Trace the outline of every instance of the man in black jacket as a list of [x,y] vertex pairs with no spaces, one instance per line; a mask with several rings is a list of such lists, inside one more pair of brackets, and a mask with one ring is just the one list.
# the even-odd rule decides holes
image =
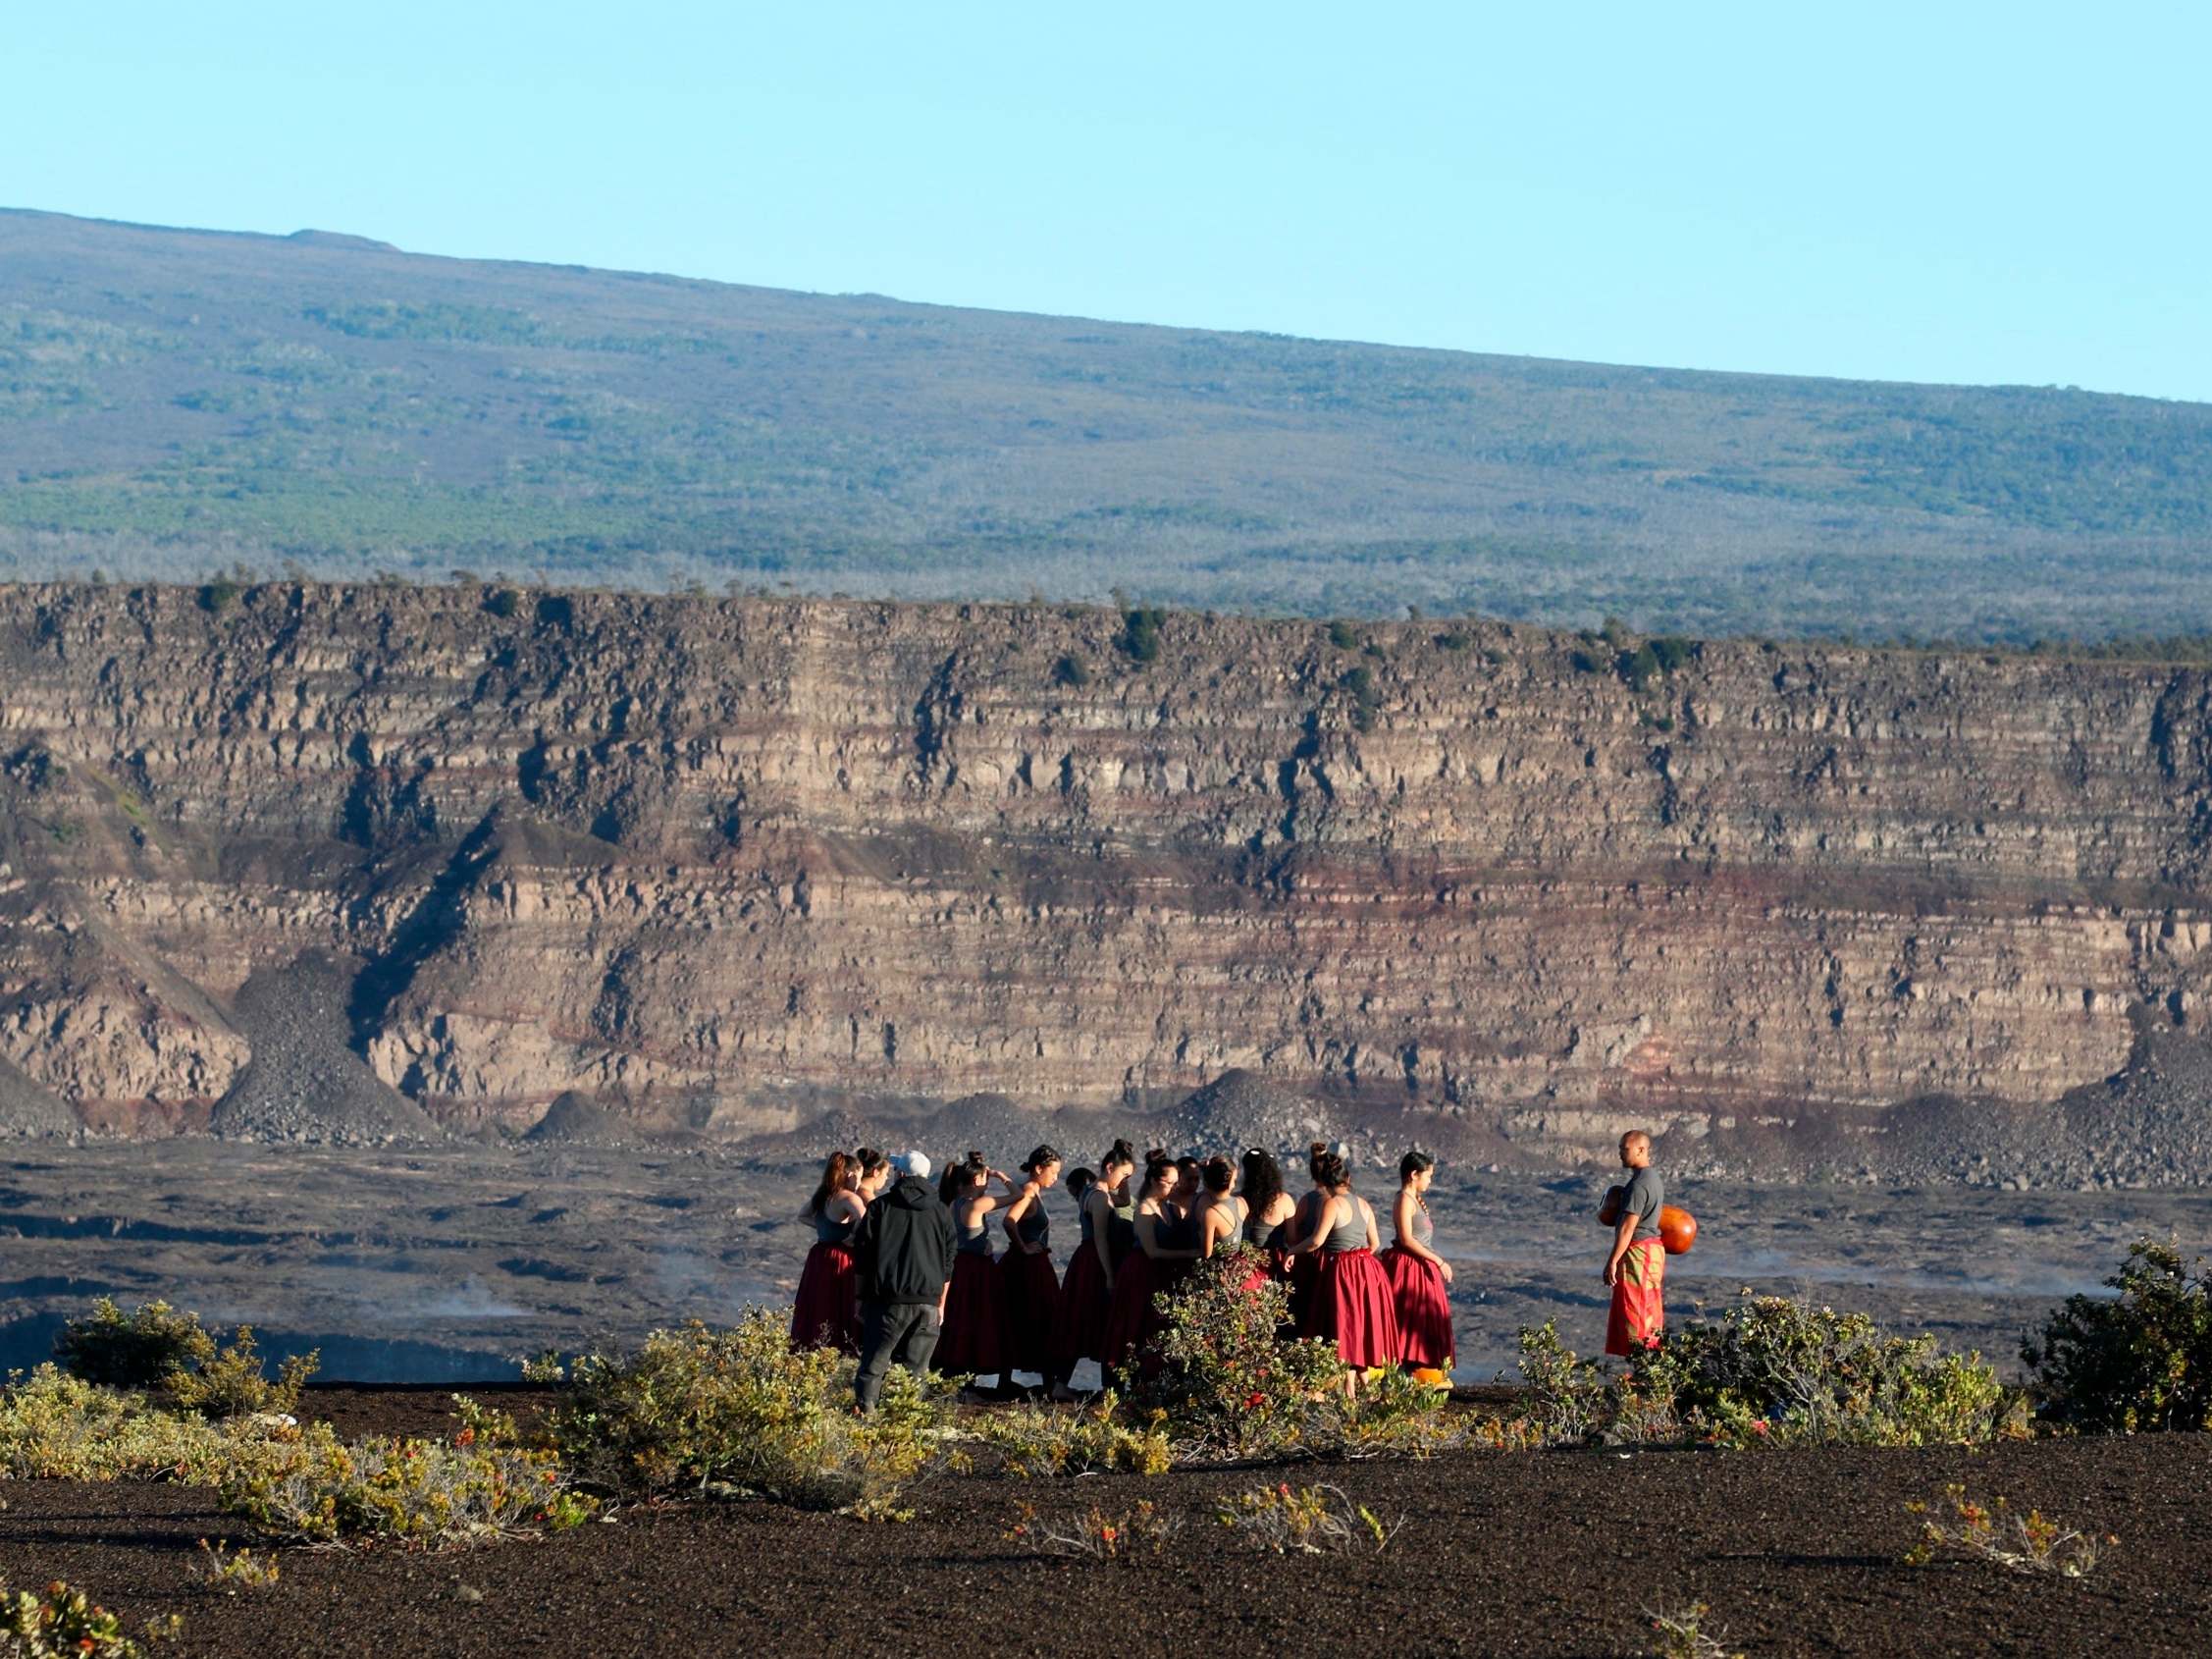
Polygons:
[[938,1338],[955,1256],[955,1229],[950,1211],[926,1183],[931,1163],[921,1151],[910,1151],[891,1160],[900,1177],[892,1188],[869,1204],[854,1239],[862,1320],[862,1340],[856,1389],[858,1409],[867,1414],[874,1410],[890,1365],[896,1362],[918,1371],[926,1368]]

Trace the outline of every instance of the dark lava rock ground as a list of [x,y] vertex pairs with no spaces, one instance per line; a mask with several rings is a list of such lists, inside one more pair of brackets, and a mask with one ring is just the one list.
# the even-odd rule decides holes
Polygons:
[[[891,1525],[754,1504],[635,1507],[553,1538],[443,1553],[286,1550],[276,1586],[227,1596],[197,1579],[198,1538],[237,1536],[204,1491],[171,1484],[5,1482],[0,1574],[17,1586],[65,1577],[135,1624],[175,1612],[185,1621],[175,1655],[612,1655],[912,1653],[969,1646],[995,1654],[1125,1659],[1132,1653],[1627,1656],[1656,1650],[1647,1613],[1703,1601],[1727,1650],[1759,1655],[2201,1655],[2212,1605],[2212,1436],[2033,1442],[1984,1451],[1456,1453],[1432,1460],[1034,1481],[941,1472],[911,1488],[915,1520]],[[1919,1529],[1907,1504],[1938,1498],[1949,1481],[2121,1538],[2081,1581],[2027,1577],[1978,1562],[1902,1563]],[[1328,1482],[1403,1526],[1381,1554],[1278,1557],[1245,1549],[1214,1521],[1218,1501],[1278,1478]],[[1043,1522],[1124,1512],[1145,1498],[1182,1525],[1160,1554],[1108,1562],[1061,1557],[1010,1529],[1027,1503]],[[443,1399],[418,1392],[314,1391],[306,1404],[346,1430],[439,1431]]]

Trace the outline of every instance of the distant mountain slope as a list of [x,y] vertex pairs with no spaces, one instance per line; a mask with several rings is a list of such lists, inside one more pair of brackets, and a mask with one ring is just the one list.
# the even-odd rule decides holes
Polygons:
[[456,565],[631,585],[735,581],[927,597],[1102,594],[1115,584],[1159,601],[1317,614],[1423,608],[1576,622],[1614,611],[1642,625],[1701,633],[1844,631],[2005,638],[2212,627],[2212,406],[2031,389],[1965,389],[1650,370],[985,312],[588,270],[423,257],[329,232],[279,238],[145,228],[0,211],[0,573],[194,574],[235,560],[340,574],[386,568],[440,578]]

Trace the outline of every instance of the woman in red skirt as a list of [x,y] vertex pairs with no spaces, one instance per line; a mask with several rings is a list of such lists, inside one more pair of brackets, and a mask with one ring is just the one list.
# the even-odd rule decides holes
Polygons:
[[1158,1305],[1159,1294],[1175,1287],[1198,1256],[1196,1216],[1185,1220],[1168,1202],[1178,1183],[1178,1170],[1163,1151],[1147,1151],[1144,1176],[1134,1218],[1136,1248],[1118,1268],[1107,1339],[1109,1372],[1140,1356],[1161,1330],[1165,1318]]
[[1010,1382],[1017,1388],[1041,1389],[1056,1368],[1055,1346],[1061,1287],[1053,1266],[1049,1241],[1049,1222],[1042,1196],[1059,1182],[1063,1159],[1050,1146],[1038,1146],[1021,1167],[1026,1178],[1005,1209],[1004,1226],[1010,1244],[1000,1262]]
[[1297,1209],[1296,1203],[1286,1191],[1281,1169],[1275,1157],[1263,1148],[1247,1148],[1241,1158],[1240,1196],[1244,1204],[1243,1242],[1269,1253],[1280,1275],[1289,1273],[1289,1254],[1286,1240],[1278,1235]]
[[890,1173],[887,1158],[866,1147],[857,1153],[833,1152],[803,1214],[816,1228],[816,1240],[806,1259],[796,1295],[790,1337],[794,1348],[834,1348],[851,1354],[858,1351],[857,1272],[850,1242],[869,1202]]
[[1454,1333],[1448,1288],[1452,1280],[1452,1268],[1431,1248],[1434,1232],[1425,1198],[1433,1180],[1434,1158],[1418,1151],[1409,1151],[1400,1161],[1400,1188],[1394,1205],[1395,1244],[1380,1257],[1392,1284],[1399,1338],[1399,1362],[1406,1366],[1450,1370],[1455,1359]]
[[1070,1188],[1079,1203],[1080,1240],[1062,1286],[1056,1341],[1056,1368],[1065,1381],[1066,1393],[1094,1394],[1104,1387],[1114,1283],[1118,1271],[1134,1242],[1130,1220],[1124,1215],[1126,1194],[1134,1166],[1134,1152],[1127,1140],[1117,1140],[1101,1160],[1097,1176],[1080,1182],[1071,1176]]
[[1315,1238],[1320,1214],[1330,1199],[1323,1177],[1324,1162],[1334,1156],[1337,1167],[1342,1167],[1342,1154],[1333,1152],[1327,1142],[1310,1143],[1308,1166],[1312,1189],[1297,1202],[1280,1231],[1280,1245],[1290,1289],[1290,1312],[1292,1325],[1303,1330],[1323,1258],[1310,1244],[1301,1251],[1300,1244]]
[[991,1250],[986,1217],[1005,1201],[988,1190],[995,1180],[1004,1190],[1012,1187],[1007,1177],[988,1166],[979,1153],[972,1151],[966,1161],[949,1165],[941,1179],[939,1197],[952,1210],[955,1227],[955,1264],[947,1291],[943,1322],[930,1364],[938,1372],[971,1375],[975,1390],[997,1390],[1006,1365],[1007,1338],[1003,1290]]
[[1373,1208],[1353,1192],[1343,1154],[1325,1150],[1314,1154],[1315,1176],[1325,1196],[1311,1232],[1301,1237],[1294,1250],[1321,1258],[1300,1334],[1332,1341],[1352,1372],[1346,1383],[1355,1386],[1358,1373],[1371,1366],[1396,1365],[1399,1344],[1391,1283],[1375,1255],[1379,1241]]

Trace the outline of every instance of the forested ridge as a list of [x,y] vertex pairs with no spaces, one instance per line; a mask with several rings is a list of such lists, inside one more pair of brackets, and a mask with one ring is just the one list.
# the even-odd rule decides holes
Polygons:
[[0,575],[198,578],[235,570],[447,580],[455,570],[582,585],[769,588],[930,598],[1096,598],[1294,615],[1463,614],[1589,626],[1610,614],[1649,631],[2028,642],[2212,632],[2212,406],[2033,388],[1958,388],[1645,369],[997,313],[601,271],[412,256],[358,238],[174,231],[0,212]]

